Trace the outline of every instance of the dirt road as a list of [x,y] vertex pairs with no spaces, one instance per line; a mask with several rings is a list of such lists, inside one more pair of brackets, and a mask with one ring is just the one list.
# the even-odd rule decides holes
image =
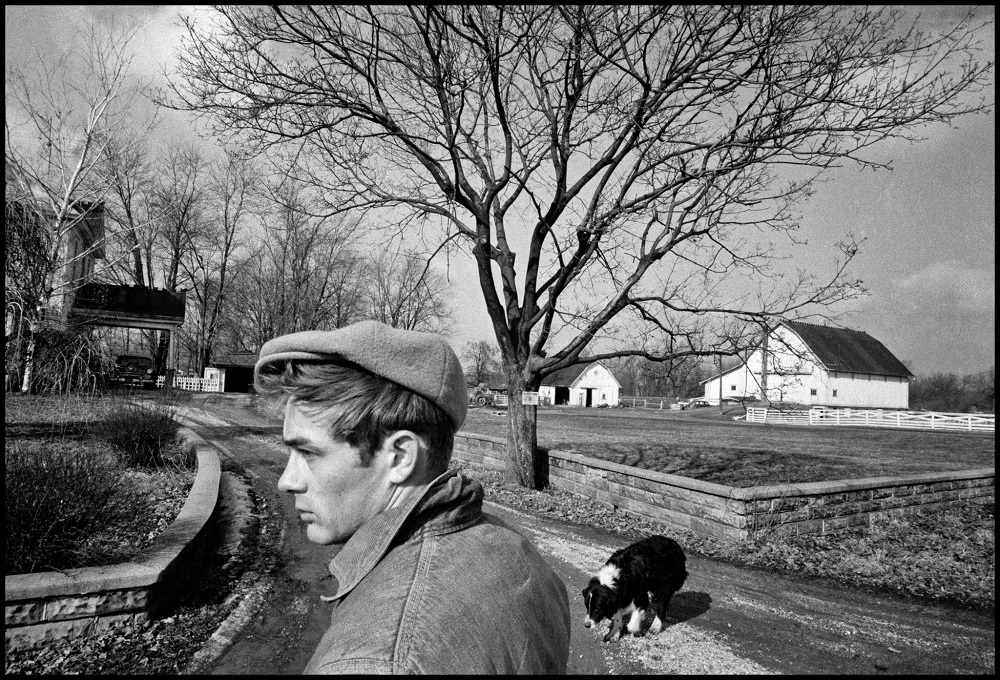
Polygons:
[[[995,663],[994,620],[990,616],[831,586],[818,581],[770,574],[689,556],[689,579],[670,605],[669,616],[675,620],[657,636],[623,638],[619,643],[602,643],[602,632],[583,627],[583,605],[579,593],[591,573],[626,542],[614,535],[585,526],[541,518],[487,502],[486,511],[501,517],[532,540],[566,584],[571,606],[573,627],[569,671],[578,674],[671,673],[711,674],[820,673],[840,674],[879,673],[993,673]],[[286,529],[281,568],[260,610],[249,618],[236,642],[204,670],[214,674],[300,673],[327,625],[329,610],[319,597],[332,589],[327,566],[332,550],[310,544],[294,520]],[[280,428],[269,426],[245,408],[239,398],[196,399],[187,411],[203,436],[216,442],[254,476],[259,493],[268,493],[286,518],[294,518],[291,498],[277,492],[276,485],[286,454],[280,443]]]

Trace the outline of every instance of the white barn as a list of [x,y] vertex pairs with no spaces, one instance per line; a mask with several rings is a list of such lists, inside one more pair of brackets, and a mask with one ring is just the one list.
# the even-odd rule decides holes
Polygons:
[[539,396],[543,403],[587,407],[598,407],[604,404],[611,408],[619,404],[620,385],[610,370],[600,360],[589,363],[579,364],[562,369],[543,378],[539,391]]
[[913,375],[881,342],[864,332],[793,321],[783,321],[769,334],[766,351],[768,357],[766,373],[762,372],[764,347],[757,348],[740,364],[702,383],[705,389],[703,397],[716,405],[721,398],[760,398],[765,389],[770,402],[836,407],[909,409],[909,382]]

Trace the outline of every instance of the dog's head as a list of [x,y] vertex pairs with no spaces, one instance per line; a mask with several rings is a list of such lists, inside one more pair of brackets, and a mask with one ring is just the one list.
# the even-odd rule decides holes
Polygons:
[[587,614],[585,618],[584,625],[589,628],[598,624],[605,619],[612,619],[618,608],[618,599],[616,591],[611,587],[602,583],[598,578],[594,577],[590,581],[587,587],[583,589],[582,594],[584,599]]

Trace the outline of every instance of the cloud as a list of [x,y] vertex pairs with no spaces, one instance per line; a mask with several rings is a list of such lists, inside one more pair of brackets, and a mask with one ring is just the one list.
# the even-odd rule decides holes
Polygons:
[[937,372],[953,372],[960,375],[980,371],[995,364],[995,271],[952,259],[933,262],[891,283],[873,287],[872,296],[856,303],[847,323],[854,328],[865,331],[881,341],[919,376]]
[[956,260],[947,260],[933,263],[903,279],[898,285],[898,296],[911,299],[923,308],[946,306],[957,312],[979,312],[988,310],[992,313],[995,307],[995,271],[977,268]]

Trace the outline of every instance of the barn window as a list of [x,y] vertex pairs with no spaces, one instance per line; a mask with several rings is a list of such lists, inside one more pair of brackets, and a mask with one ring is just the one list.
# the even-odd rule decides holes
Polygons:
[[832,395],[833,397],[837,397],[837,393],[838,391],[837,389],[833,389],[832,391]]
[[735,385],[731,385],[731,391],[736,391],[737,389],[737,385],[733,384]]
[[809,391],[812,396],[816,396],[817,394],[817,389],[813,388]]

